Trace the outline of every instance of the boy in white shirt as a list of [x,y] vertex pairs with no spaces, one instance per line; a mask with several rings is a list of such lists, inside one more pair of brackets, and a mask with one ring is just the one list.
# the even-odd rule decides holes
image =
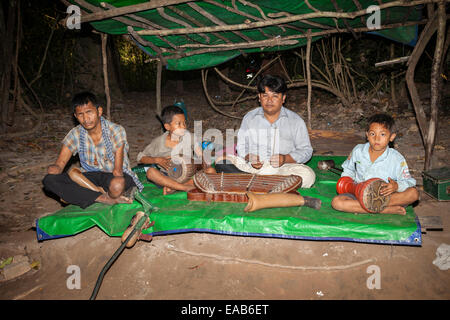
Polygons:
[[[386,114],[376,114],[369,119],[366,134],[368,141],[366,144],[360,144],[355,147],[350,155],[342,165],[343,170],[342,177],[348,176],[353,179],[355,183],[360,183],[368,180],[372,178],[379,178],[385,181],[381,186],[379,193],[382,197],[390,197],[389,203],[380,213],[405,215],[406,211],[405,207],[419,199],[419,193],[415,187],[416,183],[415,179],[411,177],[405,158],[397,151],[389,147],[389,142],[393,142],[396,136],[394,129],[395,124],[393,118]],[[337,196],[332,200],[332,207],[337,210],[346,212],[363,213],[367,213],[355,196],[349,193],[345,193]]]

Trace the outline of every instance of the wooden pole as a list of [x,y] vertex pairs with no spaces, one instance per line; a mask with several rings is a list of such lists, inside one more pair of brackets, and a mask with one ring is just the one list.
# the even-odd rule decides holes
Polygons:
[[307,39],[306,60],[307,85],[307,103],[308,125],[308,129],[311,130],[311,96],[312,92],[311,81],[310,62],[311,52],[311,42],[312,40],[311,35],[311,31],[312,30],[308,29],[307,34],[308,35]]
[[156,112],[159,117],[161,114],[162,109],[161,106],[161,92],[162,72],[162,64],[161,60],[158,60],[157,67],[156,89]]
[[[391,71],[390,88],[392,101],[395,108],[396,109],[398,108],[398,104],[397,100],[395,84],[395,73]],[[390,45],[390,58],[393,59],[395,55],[395,45],[396,44],[392,43]]]
[[106,99],[107,103],[106,108],[106,116],[108,120],[111,120],[111,116],[110,111],[111,106],[110,91],[108,78],[107,63],[107,53],[106,49],[107,41],[107,34],[103,33],[101,34],[102,52],[103,72],[104,79],[104,83]]
[[430,115],[429,126],[427,134],[425,146],[425,159],[424,170],[427,170],[431,168],[431,159],[435,143],[438,124],[438,110],[442,94],[440,89],[442,80],[441,75],[441,61],[443,58],[446,29],[446,23],[445,2],[439,2],[436,12],[438,23],[436,39],[435,50],[432,64],[431,77],[431,82]]

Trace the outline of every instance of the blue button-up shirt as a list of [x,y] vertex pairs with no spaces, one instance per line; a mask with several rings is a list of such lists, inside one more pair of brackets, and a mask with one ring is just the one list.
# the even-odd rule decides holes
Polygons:
[[283,107],[281,108],[279,118],[272,124],[265,118],[263,108],[259,107],[244,115],[237,137],[238,137],[236,150],[238,155],[243,158],[250,153],[258,155],[261,161],[268,160],[273,154],[289,154],[298,163],[305,163],[311,158],[313,150],[310,140],[307,128],[303,119],[296,113]]
[[411,177],[408,166],[405,159],[397,150],[387,147],[383,154],[377,158],[373,163],[370,159],[369,151],[370,143],[356,145],[350,156],[342,165],[343,171],[342,176],[350,176],[357,184],[372,178],[380,178],[389,183],[388,178],[390,178],[398,183],[398,192],[403,192],[408,188],[416,185],[416,180]]

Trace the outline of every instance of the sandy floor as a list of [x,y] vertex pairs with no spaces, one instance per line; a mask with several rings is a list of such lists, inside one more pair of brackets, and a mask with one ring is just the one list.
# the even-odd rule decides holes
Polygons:
[[[151,243],[138,242],[134,248],[125,250],[108,272],[98,294],[97,299],[263,299],[450,299],[450,271],[441,271],[432,263],[436,256],[436,248],[443,243],[450,244],[450,207],[448,202],[440,202],[421,192],[421,201],[414,210],[419,217],[438,216],[442,218],[444,230],[424,233],[422,247],[365,244],[346,242],[306,241],[228,236],[200,233],[192,233],[155,237]],[[43,192],[41,182],[48,166],[57,156],[60,141],[73,125],[70,110],[62,109],[48,111],[43,129],[35,137],[25,137],[12,141],[1,141],[1,159],[0,260],[15,255],[27,255],[31,261],[39,261],[39,268],[12,280],[0,282],[0,299],[89,299],[100,271],[120,244],[120,238],[110,238],[97,227],[72,237],[42,242],[37,241],[33,224],[36,218],[61,209],[61,204]],[[151,139],[161,132],[154,115],[154,95],[135,94],[123,101],[113,101],[113,120],[126,128],[130,145],[130,158],[134,166],[137,154]],[[412,113],[402,118],[402,135],[397,141],[399,151],[405,155],[412,172],[420,186],[424,152]],[[224,128],[238,126],[240,122],[221,117],[209,108],[199,87],[195,86],[183,98],[193,118],[208,120],[206,127]],[[313,129],[341,130],[345,128],[357,134],[362,130],[356,127],[352,111],[332,122],[313,116]],[[449,133],[449,119],[443,117],[434,158],[435,167],[448,165]],[[69,266],[79,266],[80,288],[69,289],[72,280]],[[163,106],[172,102],[171,88],[167,86],[163,100]],[[303,115],[304,101],[299,98],[292,103]],[[316,106],[327,110],[326,102]],[[377,274],[380,282],[372,281]],[[368,288],[376,284],[380,288]]]

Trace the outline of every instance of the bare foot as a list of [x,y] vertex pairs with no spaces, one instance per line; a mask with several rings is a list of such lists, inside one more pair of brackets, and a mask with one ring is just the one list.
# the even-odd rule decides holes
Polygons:
[[393,214],[404,215],[406,214],[406,210],[404,207],[400,206],[389,206],[380,212],[382,214]]
[[190,180],[184,184],[185,188],[185,189],[183,190],[187,192],[192,190],[196,188],[195,183],[194,185],[193,180]]
[[191,179],[190,181],[189,181],[182,185],[183,186],[181,190],[174,189],[167,187],[163,187],[163,195],[167,195],[175,193],[177,191],[182,191],[187,192],[196,188]]
[[177,190],[172,189],[168,187],[163,187],[163,195],[167,195],[175,193]]
[[130,204],[133,202],[132,200],[124,196],[120,196],[117,198],[112,198],[107,195],[109,194],[101,194],[95,201],[97,202],[111,205],[123,203]]

